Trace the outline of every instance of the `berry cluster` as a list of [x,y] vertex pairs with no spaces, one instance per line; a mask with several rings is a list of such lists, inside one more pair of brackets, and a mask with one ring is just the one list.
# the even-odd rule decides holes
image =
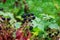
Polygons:
[[35,17],[33,13],[30,13],[26,14],[26,13],[22,15],[23,20],[24,18],[23,22],[28,22],[26,21],[30,22],[32,22],[30,21],[35,19]]
[[60,32],[59,31],[58,29],[56,32],[52,32],[47,35],[51,38],[55,36],[58,36]]
[[[53,39],[53,37],[57,37],[59,35],[60,31],[57,29],[51,29],[51,28],[47,26],[47,28],[43,29],[49,34],[47,36],[52,39]],[[55,40],[56,39],[54,39],[54,40]]]
[[[20,28],[20,30],[17,30],[17,32],[16,32],[16,39],[24,39],[24,40],[27,40],[30,39],[31,36],[31,32],[30,31],[33,29],[32,25],[29,24],[29,22],[31,22],[31,20],[34,20],[35,18],[34,14],[30,14],[29,12],[28,14],[23,14],[22,17],[23,18],[23,24],[22,27]],[[28,25],[29,26],[29,28],[26,27],[23,27],[23,25],[26,26]],[[23,30],[25,30],[24,33]],[[28,24],[29,24],[29,25]],[[21,28],[22,28],[22,29]],[[26,28],[26,29],[25,28]],[[21,32],[20,32],[21,31]],[[24,35],[23,35],[24,34]],[[22,37],[21,37],[22,36]]]
[[[22,15],[23,20],[23,24],[26,22],[33,22],[31,21],[35,19],[35,17],[33,13],[30,13],[26,14],[26,13]],[[32,30],[34,28],[31,26],[30,25],[29,30]]]

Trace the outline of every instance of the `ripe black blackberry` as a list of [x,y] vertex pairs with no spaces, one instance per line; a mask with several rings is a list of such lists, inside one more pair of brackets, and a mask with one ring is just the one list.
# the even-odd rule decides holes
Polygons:
[[50,38],[54,36],[54,35],[51,34],[53,33],[49,33],[48,35]]
[[22,18],[26,18],[27,14],[23,14],[22,17]]
[[57,35],[58,37],[59,31],[58,29],[56,33],[54,33],[56,37]]
[[28,21],[31,22],[31,20],[32,19],[28,18]]
[[55,36],[53,35],[51,35],[51,38]]
[[28,13],[27,16],[30,17],[30,13]]
[[55,36],[58,36],[58,33],[54,33]]
[[31,25],[29,29],[32,30],[33,28]]
[[51,38],[54,37],[54,34],[50,33],[49,34],[48,36]]
[[3,18],[2,16],[2,20],[5,20],[4,16]]
[[57,31],[58,35],[60,32],[58,29]]
[[7,18],[7,19],[9,22],[11,18]]
[[52,33],[49,33],[49,37],[51,34]]
[[26,19],[28,18],[24,18],[24,21],[28,20]]
[[33,21],[35,18],[35,16],[32,16]]

